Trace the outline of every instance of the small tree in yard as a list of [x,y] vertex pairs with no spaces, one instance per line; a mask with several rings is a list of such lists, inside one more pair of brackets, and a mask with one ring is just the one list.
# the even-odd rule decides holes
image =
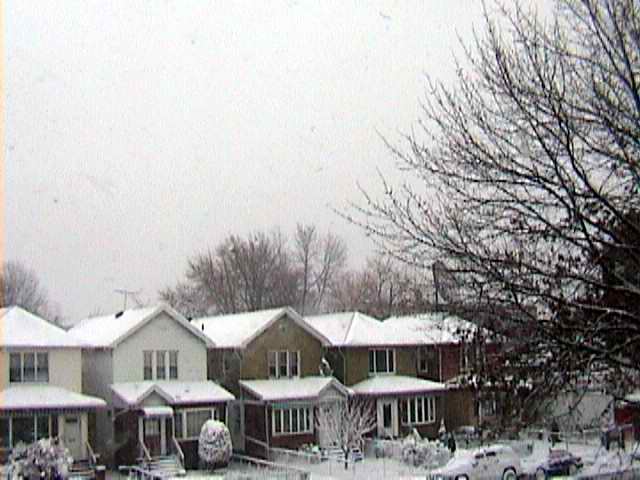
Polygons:
[[323,432],[327,441],[341,449],[344,455],[344,465],[347,470],[349,456],[353,448],[358,447],[362,444],[364,435],[376,427],[377,418],[372,403],[361,399],[349,399],[342,401],[328,402],[320,405],[317,410],[316,423],[317,428]]

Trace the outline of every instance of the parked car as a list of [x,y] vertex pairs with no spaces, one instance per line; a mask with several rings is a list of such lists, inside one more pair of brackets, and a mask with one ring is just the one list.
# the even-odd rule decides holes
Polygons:
[[558,476],[569,475],[573,476],[584,466],[581,458],[566,450],[558,449],[551,449],[547,458],[543,462],[532,465],[526,469],[528,474],[525,478],[531,478],[537,480],[543,480]]
[[442,467],[431,472],[428,478],[432,480],[494,480],[498,479],[507,480],[516,480],[522,471],[519,457],[510,446],[503,445],[494,445],[467,452],[461,452]]

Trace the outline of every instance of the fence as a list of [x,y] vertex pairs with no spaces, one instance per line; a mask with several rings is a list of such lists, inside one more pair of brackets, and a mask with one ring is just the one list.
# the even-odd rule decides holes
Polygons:
[[224,479],[243,480],[258,479],[291,480],[309,480],[311,476],[309,471],[300,468],[287,465],[240,455],[233,454],[232,458],[232,462],[229,466]]

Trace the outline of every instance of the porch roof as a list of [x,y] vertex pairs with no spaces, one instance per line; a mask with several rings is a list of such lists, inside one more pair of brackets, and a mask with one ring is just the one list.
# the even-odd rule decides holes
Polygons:
[[350,387],[355,395],[379,396],[386,395],[399,395],[429,393],[446,391],[447,388],[445,384],[413,377],[397,375],[377,375],[362,381]]
[[155,406],[151,407],[145,407],[142,409],[144,417],[151,418],[156,417],[172,417],[174,413],[172,408],[167,406]]
[[160,396],[170,405],[177,405],[224,402],[236,399],[231,393],[213,381],[188,382],[167,380],[155,381],[127,382],[112,384],[110,387],[120,404],[125,407],[133,407],[140,406],[148,396],[154,393]]
[[106,408],[106,403],[103,399],[74,392],[58,386],[43,384],[13,384],[0,392],[0,410],[37,410],[72,409],[85,409]]
[[274,401],[313,400],[317,398],[328,389],[332,387],[344,395],[348,395],[348,390],[338,381],[333,377],[311,376],[310,377],[278,379],[252,380],[242,380],[239,382],[242,388],[243,388],[260,400],[269,402]]

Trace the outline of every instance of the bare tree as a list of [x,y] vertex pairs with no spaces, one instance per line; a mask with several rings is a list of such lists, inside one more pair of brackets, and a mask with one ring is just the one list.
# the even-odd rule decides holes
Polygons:
[[301,314],[310,313],[317,313],[322,309],[327,293],[331,287],[331,282],[344,267],[347,255],[344,243],[341,239],[330,232],[323,236],[319,235],[315,226],[298,224],[294,237],[295,251],[294,255],[301,272],[301,292],[298,307]]
[[623,271],[640,271],[639,237],[640,133],[640,5],[634,0],[559,0],[552,18],[545,22],[516,3],[512,10],[499,5],[485,16],[485,30],[467,50],[468,67],[459,66],[457,85],[451,89],[431,80],[419,131],[405,137],[407,147],[386,142],[408,176],[402,186],[383,181],[384,195],[381,199],[364,191],[366,204],[351,215],[392,255],[426,268],[439,259],[456,278],[460,303],[490,319],[509,337],[526,338],[530,348],[516,342],[511,351],[522,368],[512,381],[528,382],[536,375],[536,386],[564,385],[599,368],[610,373],[617,393],[623,392],[640,371],[640,279],[627,276]]
[[379,255],[368,258],[363,269],[343,272],[338,276],[331,289],[330,309],[341,311],[359,311],[378,318],[383,318],[394,315],[422,312],[431,308],[430,301],[432,294],[432,286],[430,281],[423,271],[414,269],[395,261],[389,256]]
[[19,262],[9,261],[3,263],[0,275],[0,282],[2,298],[0,298],[0,306],[4,307],[11,306],[19,306],[37,315],[48,318],[50,313],[50,306],[46,291],[42,286],[35,272]]
[[317,429],[323,432],[322,434],[329,444],[341,449],[344,456],[344,465],[347,469],[350,454],[354,448],[361,448],[364,440],[364,436],[376,427],[377,419],[373,402],[358,398],[350,398],[345,400],[322,403],[317,408],[315,421]]
[[161,298],[189,316],[204,314],[242,312],[287,305],[304,310],[315,310],[320,308],[333,278],[341,269],[346,257],[346,250],[341,239],[331,234],[323,236],[316,233],[315,226],[299,226],[296,233],[295,244],[292,248],[284,235],[277,229],[269,233],[257,232],[249,235],[245,238],[232,234],[212,250],[208,250],[189,259],[185,279],[173,287],[167,287],[159,293]]

